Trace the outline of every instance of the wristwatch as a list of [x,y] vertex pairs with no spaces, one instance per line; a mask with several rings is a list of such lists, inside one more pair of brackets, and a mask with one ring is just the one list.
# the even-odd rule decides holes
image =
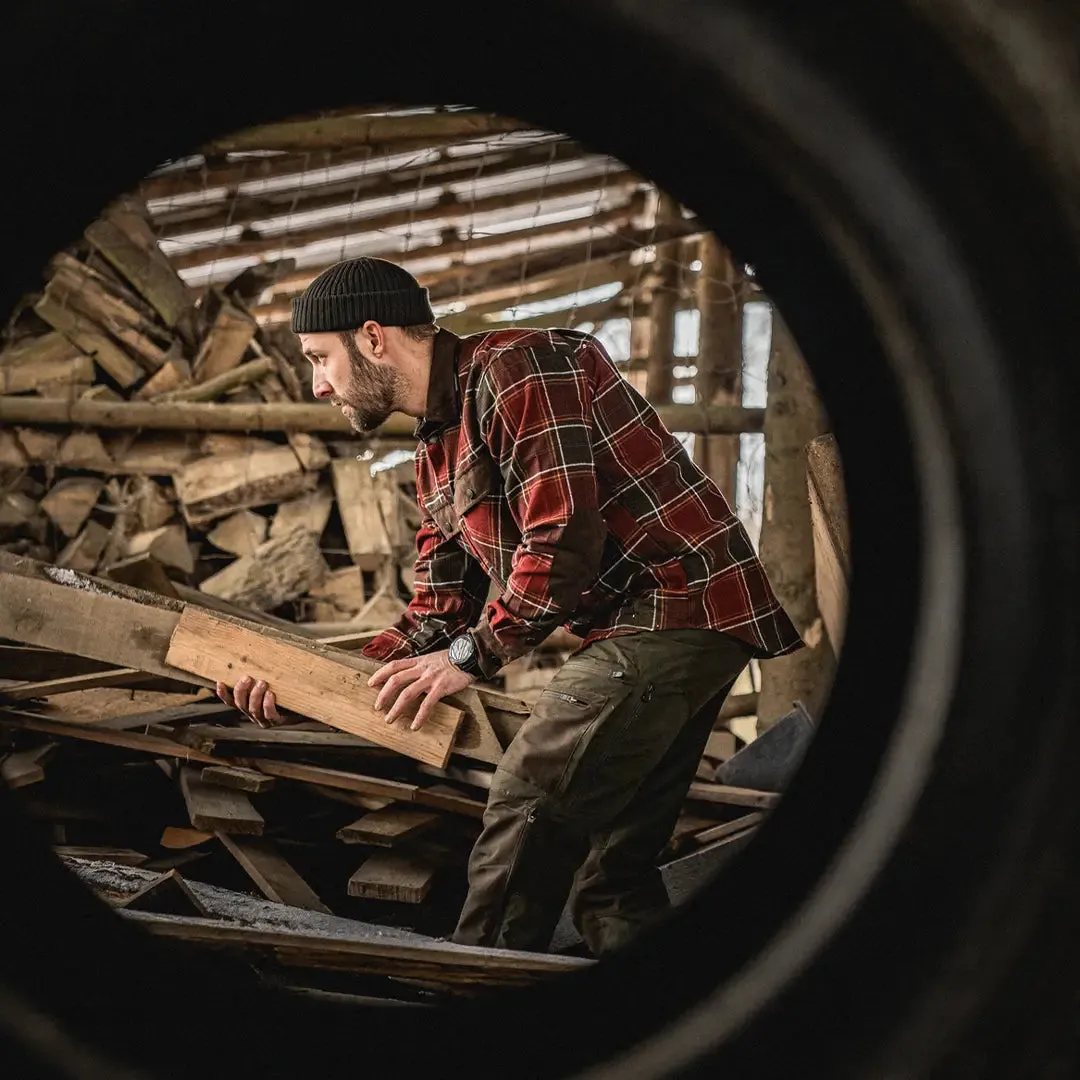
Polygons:
[[451,663],[460,670],[477,678],[483,677],[479,653],[474,637],[470,632],[464,632],[453,639],[450,644],[448,654]]

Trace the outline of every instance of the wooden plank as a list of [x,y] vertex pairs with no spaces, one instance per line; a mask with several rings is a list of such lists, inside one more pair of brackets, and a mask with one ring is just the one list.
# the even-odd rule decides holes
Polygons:
[[137,601],[122,593],[124,587],[66,570],[57,570],[0,553],[0,637],[88,657],[119,667],[132,668],[184,682],[213,688],[212,682],[163,663],[170,637],[179,618],[179,603],[139,592]]
[[138,867],[149,860],[149,856],[131,849],[93,846],[80,846],[60,845],[53,848],[54,852],[60,857],[112,862],[126,866]]
[[492,782],[493,771],[489,770],[448,765],[442,769],[422,763],[418,767],[419,771],[425,774],[452,780],[485,790],[489,790]]
[[0,690],[0,697],[10,701],[23,701],[100,687],[124,687],[141,685],[158,677],[130,668],[119,668],[90,673],[39,681],[19,683]]
[[771,809],[778,803],[781,796],[776,793],[758,791],[717,784],[696,781],[689,786],[688,799],[721,804]]
[[446,811],[477,819],[482,819],[486,808],[485,802],[468,798],[449,785],[440,784],[427,787],[418,787],[413,796],[413,802],[432,808]]
[[213,764],[222,763],[217,759],[194,748],[187,747],[166,738],[134,732],[108,730],[87,724],[72,724],[11,707],[2,707],[0,711],[0,725],[12,726],[25,730],[34,730],[52,736],[102,744],[150,754],[155,757],[176,757],[191,761]]
[[264,838],[236,838],[225,832],[219,832],[217,837],[269,900],[289,906],[333,914],[280,853],[272,842]]
[[41,746],[11,753],[5,757],[0,765],[0,776],[7,785],[14,789],[30,785],[44,779],[44,765],[55,752],[56,743],[47,743]]
[[238,766],[224,765],[220,766],[206,766],[199,775],[203,782],[212,786],[218,786],[253,793],[263,793],[273,789],[275,782],[274,778],[257,771]]
[[350,878],[348,884],[348,895],[363,898],[418,904],[426,897],[434,882],[436,871],[434,867],[414,857],[380,852],[366,860]]
[[736,742],[734,734],[728,730],[720,729],[712,732],[707,740],[703,757],[716,761],[722,762],[733,756],[736,751]]
[[828,434],[811,440],[806,446],[807,476],[814,544],[817,604],[835,652],[839,653],[843,638],[849,601],[850,557],[850,529],[842,465],[835,436]]
[[166,826],[159,841],[160,846],[168,850],[186,850],[200,845],[214,838],[214,833],[186,827]]
[[192,607],[181,615],[165,658],[166,663],[233,686],[242,673],[267,682],[281,706],[409,756],[442,767],[447,761],[463,713],[440,702],[419,732],[409,731],[407,718],[390,725],[373,709],[378,690],[368,687],[363,674],[339,662],[230,623]]
[[141,728],[146,731],[151,728],[162,729],[169,725],[190,723],[215,716],[235,714],[235,709],[218,700],[194,702],[108,717],[99,721],[96,726],[118,731],[134,731]]
[[366,814],[337,831],[336,837],[346,843],[357,843],[390,848],[430,828],[440,820],[440,814],[406,807],[392,807]]
[[255,758],[237,758],[237,763],[272,776],[353,792],[360,795],[382,797],[401,802],[414,802],[419,791],[418,785],[294,762]]
[[185,519],[192,525],[202,525],[240,509],[248,509],[293,498],[313,489],[317,484],[318,477],[304,471],[290,447],[283,447],[232,457],[214,457],[191,462],[174,475],[174,481]]
[[710,843],[755,827],[766,818],[766,814],[762,812],[754,812],[742,816],[732,821],[711,826],[695,833],[694,838],[698,844]]
[[192,826],[197,829],[217,832],[236,833],[260,836],[266,823],[244,794],[237,791],[214,787],[203,782],[193,768],[183,768],[180,775],[181,790],[183,794]]
[[261,728],[253,724],[241,726],[226,726],[207,724],[192,724],[179,736],[188,745],[192,745],[209,752],[216,746],[224,744],[231,750],[237,747],[263,746],[276,748],[287,747],[312,750],[319,749],[390,752],[365,739],[335,730],[314,731],[303,728],[285,726],[270,728]]

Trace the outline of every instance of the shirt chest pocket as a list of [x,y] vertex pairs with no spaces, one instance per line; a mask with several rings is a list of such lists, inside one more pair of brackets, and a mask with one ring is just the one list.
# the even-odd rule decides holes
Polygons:
[[488,455],[481,455],[466,468],[460,471],[455,478],[453,487],[440,490],[425,500],[425,509],[445,537],[456,537],[461,531],[463,520],[486,501],[501,496],[501,477],[493,460]]

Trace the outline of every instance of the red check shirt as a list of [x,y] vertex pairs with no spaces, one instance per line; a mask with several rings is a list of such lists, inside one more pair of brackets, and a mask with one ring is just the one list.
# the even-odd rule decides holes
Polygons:
[[[445,648],[455,635],[472,628],[486,676],[532,649],[560,624],[586,641],[651,629],[712,628],[744,640],[759,658],[796,651],[802,640],[777,600],[744,529],[718,488],[693,462],[648,403],[620,373],[598,340],[575,330],[502,330],[463,338],[441,329],[435,338],[426,417],[417,426],[416,478],[422,523],[418,532],[413,599],[399,621],[364,647],[364,655],[386,661]],[[489,582],[496,582],[502,593],[488,604]]]

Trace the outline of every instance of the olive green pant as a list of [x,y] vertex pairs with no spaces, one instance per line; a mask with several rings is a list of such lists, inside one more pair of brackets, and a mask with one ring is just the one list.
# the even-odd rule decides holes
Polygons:
[[751,656],[747,645],[716,631],[694,629],[644,632],[597,641],[570,658],[543,693],[504,755],[494,775],[480,835],[469,859],[469,891],[452,940],[458,943],[528,950],[546,950],[569,894],[575,926],[595,956],[619,947],[668,910],[669,902],[656,861],[671,834],[723,700]]

